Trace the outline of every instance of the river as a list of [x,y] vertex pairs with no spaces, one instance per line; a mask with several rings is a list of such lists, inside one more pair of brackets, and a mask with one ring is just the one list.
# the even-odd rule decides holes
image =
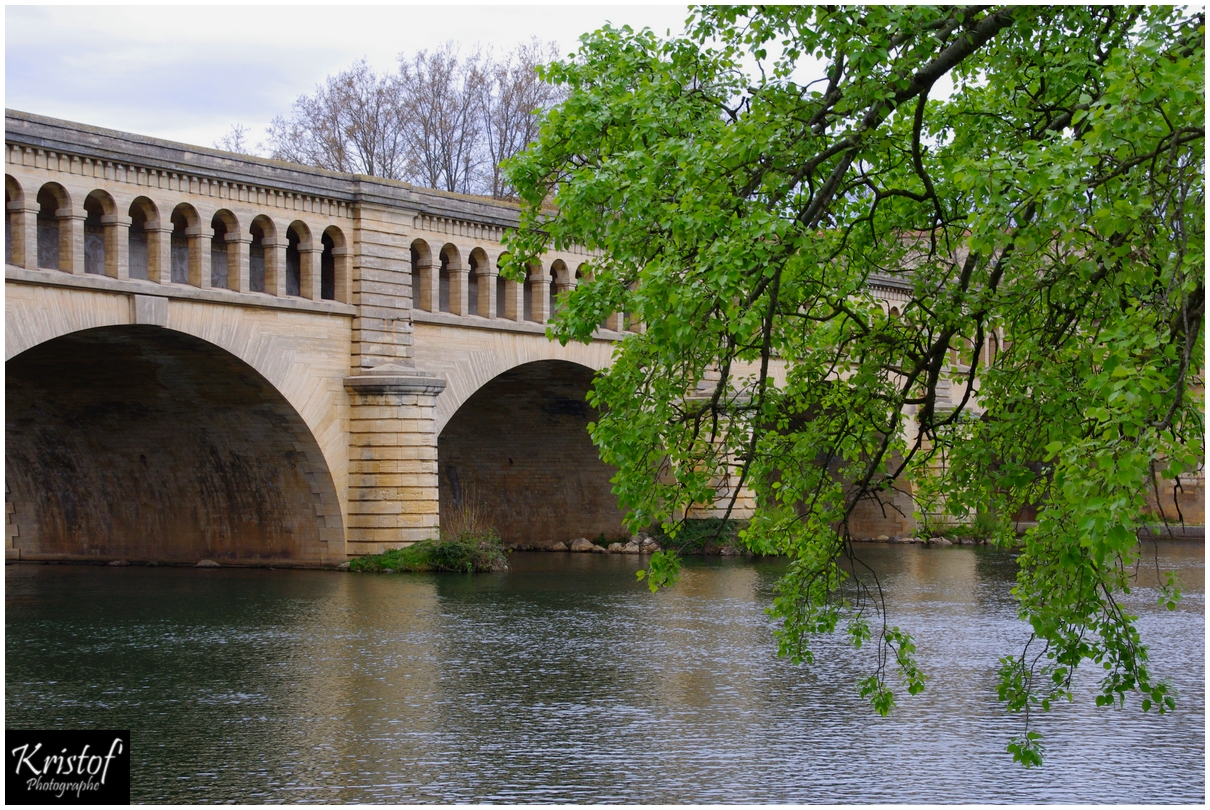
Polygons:
[[1091,802],[1202,803],[1205,796],[1205,643],[1203,546],[1161,543],[1160,565],[1180,571],[1186,594],[1175,613],[1157,609],[1150,562],[1128,601],[1152,650],[1154,669],[1176,685],[1179,709],[1167,716],[1093,706],[1094,673],[1089,665],[1079,680],[1080,698],[1036,720],[1047,746],[1044,767],[1022,770],[1003,749],[1021,720],[1004,712],[994,696],[997,658],[1018,650],[1027,635],[1008,593],[1015,570],[1011,554],[990,549],[871,545],[863,551],[880,574],[894,623],[916,634],[928,688],[913,698],[900,688],[896,713],[881,719],[856,695],[855,680],[868,671],[869,657],[832,638],[818,641],[816,665],[798,668],[778,659],[766,608],[783,563],[775,560],[689,559],[677,587],[652,596],[634,577],[640,558],[615,555],[515,553],[507,574],[371,575],[301,570],[156,568],[18,564],[6,566],[5,727],[131,729],[134,802],[916,803]]

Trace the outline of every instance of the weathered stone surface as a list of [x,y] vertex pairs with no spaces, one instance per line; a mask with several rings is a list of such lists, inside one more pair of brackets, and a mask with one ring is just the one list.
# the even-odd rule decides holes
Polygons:
[[939,547],[952,546],[953,544],[951,541],[944,537],[933,537],[924,542],[926,545],[932,547]]
[[219,563],[215,561],[208,559],[204,559],[196,563],[195,567],[200,568],[216,568],[221,567]]
[[108,566],[128,566],[129,562],[125,560],[114,560],[110,562],[109,561]]
[[548,547],[548,551],[555,551],[564,552],[569,550],[567,545],[561,541],[555,543]]

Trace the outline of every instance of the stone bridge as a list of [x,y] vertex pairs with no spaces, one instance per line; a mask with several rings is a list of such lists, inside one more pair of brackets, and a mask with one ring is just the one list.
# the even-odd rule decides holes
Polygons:
[[594,372],[607,365],[625,327],[623,316],[610,317],[589,345],[560,346],[544,337],[557,298],[587,272],[585,253],[551,252],[519,283],[499,277],[503,233],[517,222],[517,209],[509,204],[205,149],[12,111],[6,111],[6,551],[9,559],[109,559],[327,564],[432,537],[441,525],[482,511],[507,540],[545,541],[624,532],[606,468],[584,430],[594,413],[584,400]]
[[[545,326],[560,299],[588,271],[585,253],[554,251],[530,268],[524,284],[499,277],[503,234],[518,221],[511,204],[157,140],[6,110],[5,194],[6,552],[9,559],[113,559],[317,565],[415,542],[479,517],[512,542],[549,542],[578,536],[621,535],[623,517],[585,427],[595,416],[584,395],[630,325],[622,314],[608,318],[590,344],[561,346],[545,338]],[[870,537],[913,532],[911,498],[896,498],[901,514],[859,509],[855,531]],[[1198,472],[1163,510],[1204,521],[1202,477]],[[874,289],[889,310],[906,301],[906,291],[889,282]]]

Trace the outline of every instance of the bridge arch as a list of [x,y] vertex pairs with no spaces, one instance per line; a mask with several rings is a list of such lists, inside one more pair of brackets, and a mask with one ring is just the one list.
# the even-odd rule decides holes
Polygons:
[[345,545],[335,483],[314,435],[302,417],[270,381],[232,353],[193,335],[149,325],[128,324],[71,331],[11,354],[6,361],[6,485],[15,547],[24,559],[119,559],[184,562],[212,559],[222,562],[326,563],[344,559]]
[[42,185],[37,195],[38,208],[36,238],[37,266],[41,268],[54,269],[70,271],[73,259],[72,252],[73,247],[70,222],[72,211],[72,203],[70,195],[63,186],[55,182],[49,182]]
[[347,399],[342,380],[347,373],[341,348],[330,357],[298,345],[297,334],[308,334],[323,342],[347,340],[348,322],[301,313],[266,313],[266,318],[255,317],[255,310],[196,302],[148,298],[170,306],[160,316],[167,326],[138,326],[130,297],[51,287],[23,286],[19,296],[12,288],[6,301],[5,340],[6,374],[11,378],[19,357],[37,357],[37,348],[74,335],[138,329],[142,341],[192,342],[200,355],[217,354],[225,358],[226,368],[240,368],[239,379],[256,378],[265,402],[273,402],[278,415],[274,424],[295,436],[293,447],[307,459],[304,474],[314,476],[321,506],[312,507],[312,517],[322,516],[326,553],[332,560],[343,561],[345,549],[343,514],[348,471],[347,439],[341,421]]
[[110,244],[115,233],[114,225],[117,206],[112,196],[104,189],[95,189],[86,196],[83,202],[85,212],[84,229],[84,273],[104,275],[111,269],[111,264],[114,260],[114,246]]
[[170,217],[172,228],[170,239],[170,281],[175,283],[200,285],[201,249],[200,241],[201,219],[196,209],[188,203],[179,203],[173,210]]
[[159,260],[158,254],[149,243],[147,227],[150,223],[158,227],[160,215],[158,206],[150,198],[140,195],[132,200],[127,211],[130,221],[128,236],[128,274],[130,278],[146,280],[151,278],[154,272],[156,279],[160,278],[157,265]]
[[233,287],[233,273],[238,267],[242,245],[238,238],[241,233],[240,221],[233,212],[226,208],[217,210],[212,216],[210,223],[210,240],[211,286],[215,288],[226,288]]
[[625,534],[623,511],[619,508],[609,481],[615,471],[601,461],[586,428],[598,416],[586,399],[595,370],[589,366],[564,360],[543,359],[517,365],[490,379],[463,402],[441,430],[438,440],[439,493],[442,531],[456,530],[469,522],[494,527],[507,544],[546,544],[580,537],[617,539]]
[[254,292],[278,294],[272,272],[275,268],[271,247],[276,245],[277,227],[271,218],[263,214],[259,214],[253,218],[249,228],[250,237],[249,248],[249,290]]
[[24,191],[20,183],[11,175],[5,173],[5,264],[24,264],[25,254],[25,236],[23,229],[25,200]]
[[321,260],[321,298],[327,300],[336,300],[347,303],[350,297],[349,290],[351,277],[348,246],[343,231],[333,224],[325,229],[321,238],[323,249]]

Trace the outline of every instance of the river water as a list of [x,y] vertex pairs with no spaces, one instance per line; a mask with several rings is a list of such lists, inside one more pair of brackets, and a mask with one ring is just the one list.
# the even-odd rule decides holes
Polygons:
[[817,642],[817,664],[799,669],[777,658],[767,608],[781,561],[688,559],[680,585],[652,596],[634,577],[640,558],[615,555],[516,553],[508,573],[485,575],[364,575],[314,571],[19,565],[6,566],[5,727],[132,729],[132,798],[137,802],[560,802],[685,803],[1204,802],[1205,793],[1205,675],[1204,548],[1194,544],[1161,545],[1161,566],[1178,569],[1187,591],[1175,613],[1155,608],[1154,572],[1145,564],[1130,601],[1159,673],[1171,679],[1179,694],[1178,711],[1165,717],[1141,713],[1136,701],[1123,709],[1097,709],[1092,701],[1095,672],[1084,672],[1079,699],[1036,721],[1047,745],[1045,766],[1027,771],[1014,764],[1003,748],[1021,724],[996,703],[994,670],[999,656],[1017,651],[1027,635],[1008,593],[1015,570],[1009,553],[969,547],[870,546],[864,553],[880,573],[894,623],[918,635],[919,660],[930,677],[924,694],[901,698],[893,716],[879,719],[855,692],[854,682],[868,671],[869,658],[829,638]]

